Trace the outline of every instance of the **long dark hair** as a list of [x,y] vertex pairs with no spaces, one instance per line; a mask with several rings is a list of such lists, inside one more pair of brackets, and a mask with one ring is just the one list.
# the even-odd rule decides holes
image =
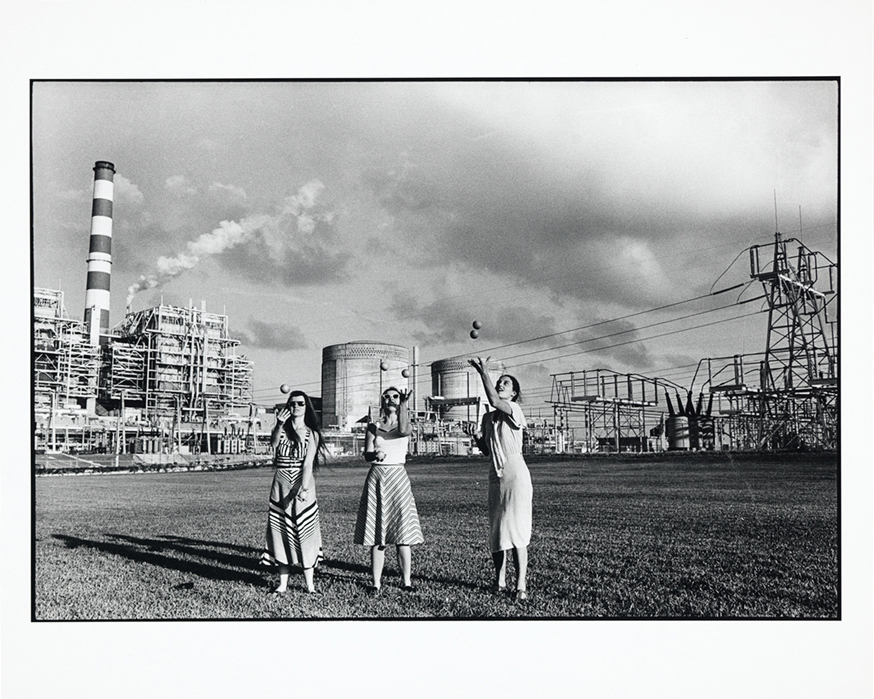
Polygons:
[[[314,468],[319,465],[320,459],[325,460],[327,456],[327,452],[316,412],[310,398],[305,392],[298,390],[294,390],[289,395],[286,406],[291,411],[291,402],[294,397],[302,397],[305,402],[304,424],[316,435],[317,448],[313,464]],[[284,425],[285,431],[295,448],[299,453],[301,446],[300,438],[295,430],[291,425],[291,421],[289,418]]]

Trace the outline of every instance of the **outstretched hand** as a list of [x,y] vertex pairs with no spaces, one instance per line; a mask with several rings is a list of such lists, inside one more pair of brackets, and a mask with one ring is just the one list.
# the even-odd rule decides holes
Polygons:
[[407,403],[411,397],[412,391],[400,389],[399,392],[399,404]]
[[472,366],[479,372],[484,375],[486,374],[486,366],[490,360],[490,356],[485,359],[485,361],[482,357],[470,358],[468,359],[468,363]]

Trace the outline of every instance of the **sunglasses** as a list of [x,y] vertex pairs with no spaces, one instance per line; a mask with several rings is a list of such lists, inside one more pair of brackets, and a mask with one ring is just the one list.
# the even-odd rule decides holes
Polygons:
[[306,404],[304,400],[291,400],[293,401],[289,401],[289,405],[296,406],[305,406]]
[[398,400],[400,398],[399,394],[393,393],[386,393],[388,394],[384,394],[383,398]]

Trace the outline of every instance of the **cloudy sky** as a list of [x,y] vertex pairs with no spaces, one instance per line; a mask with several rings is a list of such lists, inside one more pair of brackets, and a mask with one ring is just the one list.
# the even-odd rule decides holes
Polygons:
[[[836,81],[37,82],[33,86],[34,283],[64,290],[68,315],[82,318],[94,161],[106,159],[116,164],[111,323],[121,322],[127,302],[136,311],[163,302],[227,313],[241,353],[255,361],[255,401],[270,404],[284,381],[320,395],[321,348],[358,339],[419,346],[425,374],[419,389],[429,394],[427,363],[458,354],[490,354],[518,375],[533,405],[548,399],[552,373],[599,368],[663,377],[687,387],[701,359],[764,351],[767,319],[757,285],[714,296],[709,293],[749,281],[748,246],[772,242],[776,228],[837,262],[837,85]],[[467,336],[474,319],[484,324],[478,341]]]

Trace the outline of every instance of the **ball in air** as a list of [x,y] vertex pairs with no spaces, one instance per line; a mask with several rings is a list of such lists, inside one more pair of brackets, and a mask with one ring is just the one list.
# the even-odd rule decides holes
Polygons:
[[380,369],[383,371],[387,371],[389,367],[387,362],[383,361],[380,364]]
[[409,369],[403,369],[401,373],[401,375],[405,378],[409,378],[410,374],[410,373]]
[[479,320],[474,320],[472,324],[472,327],[477,330],[481,329],[482,328],[482,324]]
[[291,387],[287,384],[283,384],[280,386],[280,390],[283,394],[287,394],[291,392]]
[[470,331],[470,337],[473,339],[477,339],[479,335],[479,334],[478,330],[474,329]]

